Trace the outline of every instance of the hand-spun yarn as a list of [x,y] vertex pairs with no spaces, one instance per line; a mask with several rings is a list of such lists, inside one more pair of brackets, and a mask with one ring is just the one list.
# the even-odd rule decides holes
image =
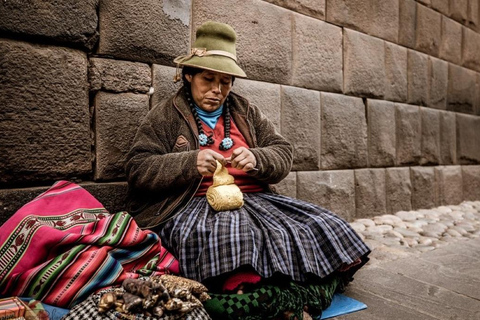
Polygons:
[[213,184],[208,189],[206,194],[209,204],[217,211],[233,210],[242,207],[244,203],[243,198],[243,194],[238,186],[234,182],[234,177],[228,173],[228,171],[221,163],[217,161],[217,167],[213,176]]

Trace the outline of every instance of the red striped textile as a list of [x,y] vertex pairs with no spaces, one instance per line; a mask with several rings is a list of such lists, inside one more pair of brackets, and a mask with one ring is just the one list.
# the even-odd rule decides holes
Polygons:
[[100,202],[79,185],[65,181],[59,181],[48,190],[21,208],[5,223],[0,227],[0,294],[12,296],[28,296],[59,307],[69,307],[85,299],[92,293],[100,289],[119,284],[126,278],[136,278],[142,275],[157,275],[180,272],[178,262],[161,244],[158,235],[148,230],[141,230],[131,216],[125,212],[109,214]]

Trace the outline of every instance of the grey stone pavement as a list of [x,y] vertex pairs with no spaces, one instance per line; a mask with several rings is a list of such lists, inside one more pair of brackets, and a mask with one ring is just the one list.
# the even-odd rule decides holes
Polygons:
[[[480,237],[447,244],[434,250],[417,254],[410,254],[406,253],[394,260],[386,260],[380,261],[376,259],[357,272],[355,279],[347,289],[345,294],[366,304],[368,308],[364,310],[330,319],[343,320],[365,320],[390,319],[409,320],[450,319],[473,320],[480,319]],[[372,257],[391,253],[385,250],[377,252],[373,250]]]

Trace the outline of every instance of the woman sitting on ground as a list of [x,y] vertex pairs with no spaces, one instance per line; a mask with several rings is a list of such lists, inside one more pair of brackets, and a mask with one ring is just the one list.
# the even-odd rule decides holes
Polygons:
[[[236,77],[246,77],[245,72],[236,64],[235,32],[229,25],[208,21],[198,29],[191,54],[176,59],[177,67],[182,66],[183,87],[167,101],[153,108],[140,125],[127,160],[126,170],[128,179],[130,212],[142,227],[153,229],[160,234],[163,243],[179,260],[182,275],[206,284],[210,291],[220,293],[205,305],[212,317],[225,318],[275,319],[287,316],[302,318],[304,310],[316,317],[327,307],[334,291],[348,282],[355,271],[366,262],[369,249],[348,224],[335,214],[314,204],[273,193],[269,185],[280,182],[291,170],[293,155],[292,146],[275,130],[274,126],[255,105],[231,91]],[[212,183],[212,174],[221,172],[224,166],[243,194],[243,199],[232,208],[215,210],[205,196]]]

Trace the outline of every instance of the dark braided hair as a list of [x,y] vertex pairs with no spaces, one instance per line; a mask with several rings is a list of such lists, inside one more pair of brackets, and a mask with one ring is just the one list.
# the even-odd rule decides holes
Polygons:
[[225,104],[223,112],[224,118],[224,138],[219,146],[220,150],[224,151],[229,149],[233,146],[234,142],[232,138],[231,140],[230,134],[231,124],[230,105],[229,101],[230,97],[228,96],[225,101]]
[[193,103],[193,99],[191,96],[191,90],[190,86],[185,83],[184,88],[188,103],[189,103],[190,108],[195,120],[199,134],[199,142],[201,146],[210,145],[214,143],[214,139],[210,136],[206,136],[205,132],[204,132],[200,117],[199,117],[196,109]]
[[[212,136],[207,136],[204,131],[201,120],[196,109],[195,108],[193,98],[191,94],[191,87],[190,82],[186,79],[186,75],[189,74],[193,77],[195,75],[204,71],[203,69],[185,66],[182,71],[182,76],[184,87],[185,94],[196,123],[199,134],[199,142],[201,146],[210,145],[214,144],[214,140]],[[234,143],[230,136],[231,123],[230,106],[230,96],[227,96],[225,102],[223,111],[224,121],[224,138],[220,144],[219,148],[224,151],[230,149]],[[233,85],[234,78],[233,76],[232,81]]]

